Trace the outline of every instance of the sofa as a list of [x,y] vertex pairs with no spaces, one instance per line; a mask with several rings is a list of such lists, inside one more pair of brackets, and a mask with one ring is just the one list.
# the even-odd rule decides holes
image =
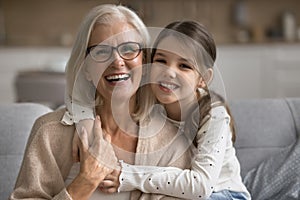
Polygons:
[[[282,98],[280,99],[259,99],[239,100],[228,102],[235,120],[237,137],[235,144],[238,158],[241,164],[241,173],[247,187],[255,200],[260,199],[295,199],[292,197],[285,198],[285,187],[291,188],[291,183],[286,181],[282,184],[276,185],[273,189],[281,188],[281,195],[267,193],[262,197],[263,192],[259,191],[263,189],[264,185],[269,185],[276,182],[276,177],[283,178],[278,174],[274,174],[278,169],[282,173],[282,169],[288,168],[290,173],[292,172],[296,182],[293,179],[292,185],[294,186],[300,183],[299,179],[300,175],[300,164],[294,162],[300,160],[300,154],[298,159],[290,158],[292,167],[286,166],[285,164],[299,140],[300,128],[300,98]],[[15,103],[11,104],[0,105],[0,132],[1,136],[0,143],[0,199],[7,199],[13,188],[18,171],[22,161],[23,154],[28,136],[33,123],[37,117],[51,111],[51,109],[40,104],[28,103]],[[300,188],[292,193],[296,195],[295,200],[300,197]],[[276,168],[269,170],[270,166],[276,166]],[[277,164],[273,165],[274,160]]]

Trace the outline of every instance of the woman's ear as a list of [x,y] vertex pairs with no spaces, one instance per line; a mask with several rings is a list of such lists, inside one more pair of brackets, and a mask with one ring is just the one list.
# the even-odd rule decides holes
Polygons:
[[200,88],[204,88],[207,87],[207,86],[211,81],[213,77],[213,71],[210,67],[209,70],[208,68],[202,77],[201,76],[198,84],[199,89]]
[[90,74],[86,68],[85,67],[84,72],[85,76],[88,81],[92,81],[92,78]]

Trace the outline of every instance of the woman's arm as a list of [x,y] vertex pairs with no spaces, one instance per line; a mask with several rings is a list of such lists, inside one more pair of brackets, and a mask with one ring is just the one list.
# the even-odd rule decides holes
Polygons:
[[191,169],[185,169],[185,170],[173,167],[140,166],[129,165],[125,163],[122,163],[122,171],[119,178],[120,186],[118,190],[121,191],[130,191],[136,189],[146,193],[157,193],[181,198],[192,199],[205,198],[209,196],[213,191],[221,170],[225,154],[227,138],[232,136],[231,135],[229,124],[229,117],[224,108],[222,111],[212,114],[211,120],[203,125],[196,135],[197,147],[198,152],[193,157]]
[[71,127],[66,128],[59,123],[59,121],[51,121],[50,118],[56,118],[57,112],[55,112],[38,119],[34,125],[27,143],[22,163],[16,183],[15,187],[10,197],[11,200],[20,199],[58,199],[67,200],[71,199],[64,185],[64,177],[66,177],[72,165],[71,148],[71,144],[74,128],[70,126]]
[[[24,199],[28,198],[33,199],[57,199],[62,200],[75,199],[88,199],[90,196],[107,174],[111,173],[113,169],[113,164],[108,167],[101,164],[101,159],[98,158],[97,152],[105,153],[100,155],[106,157],[109,152],[108,143],[99,135],[95,137],[95,141],[89,148],[88,143],[87,135],[84,130],[81,134],[80,152],[81,164],[80,173],[66,189],[65,186],[65,179],[68,175],[70,169],[73,164],[72,159],[72,140],[74,131],[74,127],[70,126],[64,126],[57,122],[49,122],[39,126],[35,125],[28,142],[23,161],[14,191],[11,195],[10,199]],[[95,130],[95,134],[99,134],[99,130]],[[98,127],[101,127],[99,120]],[[115,157],[110,154],[110,158]],[[39,120],[36,124],[40,124]],[[102,151],[104,147],[106,151]],[[112,146],[111,149],[113,153]]]

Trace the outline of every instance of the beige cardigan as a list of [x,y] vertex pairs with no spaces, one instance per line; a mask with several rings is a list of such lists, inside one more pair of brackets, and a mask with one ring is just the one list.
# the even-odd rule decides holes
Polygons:
[[[60,122],[65,112],[64,108],[51,113],[49,113],[37,119],[34,125],[26,147],[24,156],[20,171],[16,183],[15,188],[10,197],[11,200],[20,199],[38,199],[69,200],[71,199],[65,188],[65,180],[68,175],[73,164],[72,159],[72,142],[75,126],[65,126]],[[139,138],[137,149],[136,160],[137,164],[167,166],[171,165],[181,168],[186,168],[190,167],[190,151],[180,155],[170,156],[170,154],[175,153],[178,148],[177,139],[173,140],[176,134],[176,130],[173,125],[166,123],[160,129],[154,130],[160,132],[156,135],[148,136],[154,133],[153,127],[157,122],[161,123],[162,119],[154,118],[154,124],[141,128],[140,132],[144,137]],[[131,199],[145,199],[160,199],[163,195],[142,194],[137,191],[133,191]],[[167,146],[171,148],[161,148],[171,141],[175,142],[176,148],[172,145]],[[155,152],[149,155],[138,152],[151,152]],[[152,145],[143,145],[150,141]],[[155,151],[160,148],[163,151]],[[171,152],[166,155],[166,151]],[[184,143],[182,148],[185,148]]]

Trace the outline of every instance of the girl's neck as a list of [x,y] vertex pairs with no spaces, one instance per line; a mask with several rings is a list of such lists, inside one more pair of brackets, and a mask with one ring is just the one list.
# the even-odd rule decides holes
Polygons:
[[184,101],[180,102],[178,101],[171,104],[168,104],[164,105],[167,113],[167,116],[171,119],[177,121],[185,121],[185,120],[188,116],[190,113],[190,111],[191,107],[197,103],[197,100],[195,99],[196,100],[185,102]]

